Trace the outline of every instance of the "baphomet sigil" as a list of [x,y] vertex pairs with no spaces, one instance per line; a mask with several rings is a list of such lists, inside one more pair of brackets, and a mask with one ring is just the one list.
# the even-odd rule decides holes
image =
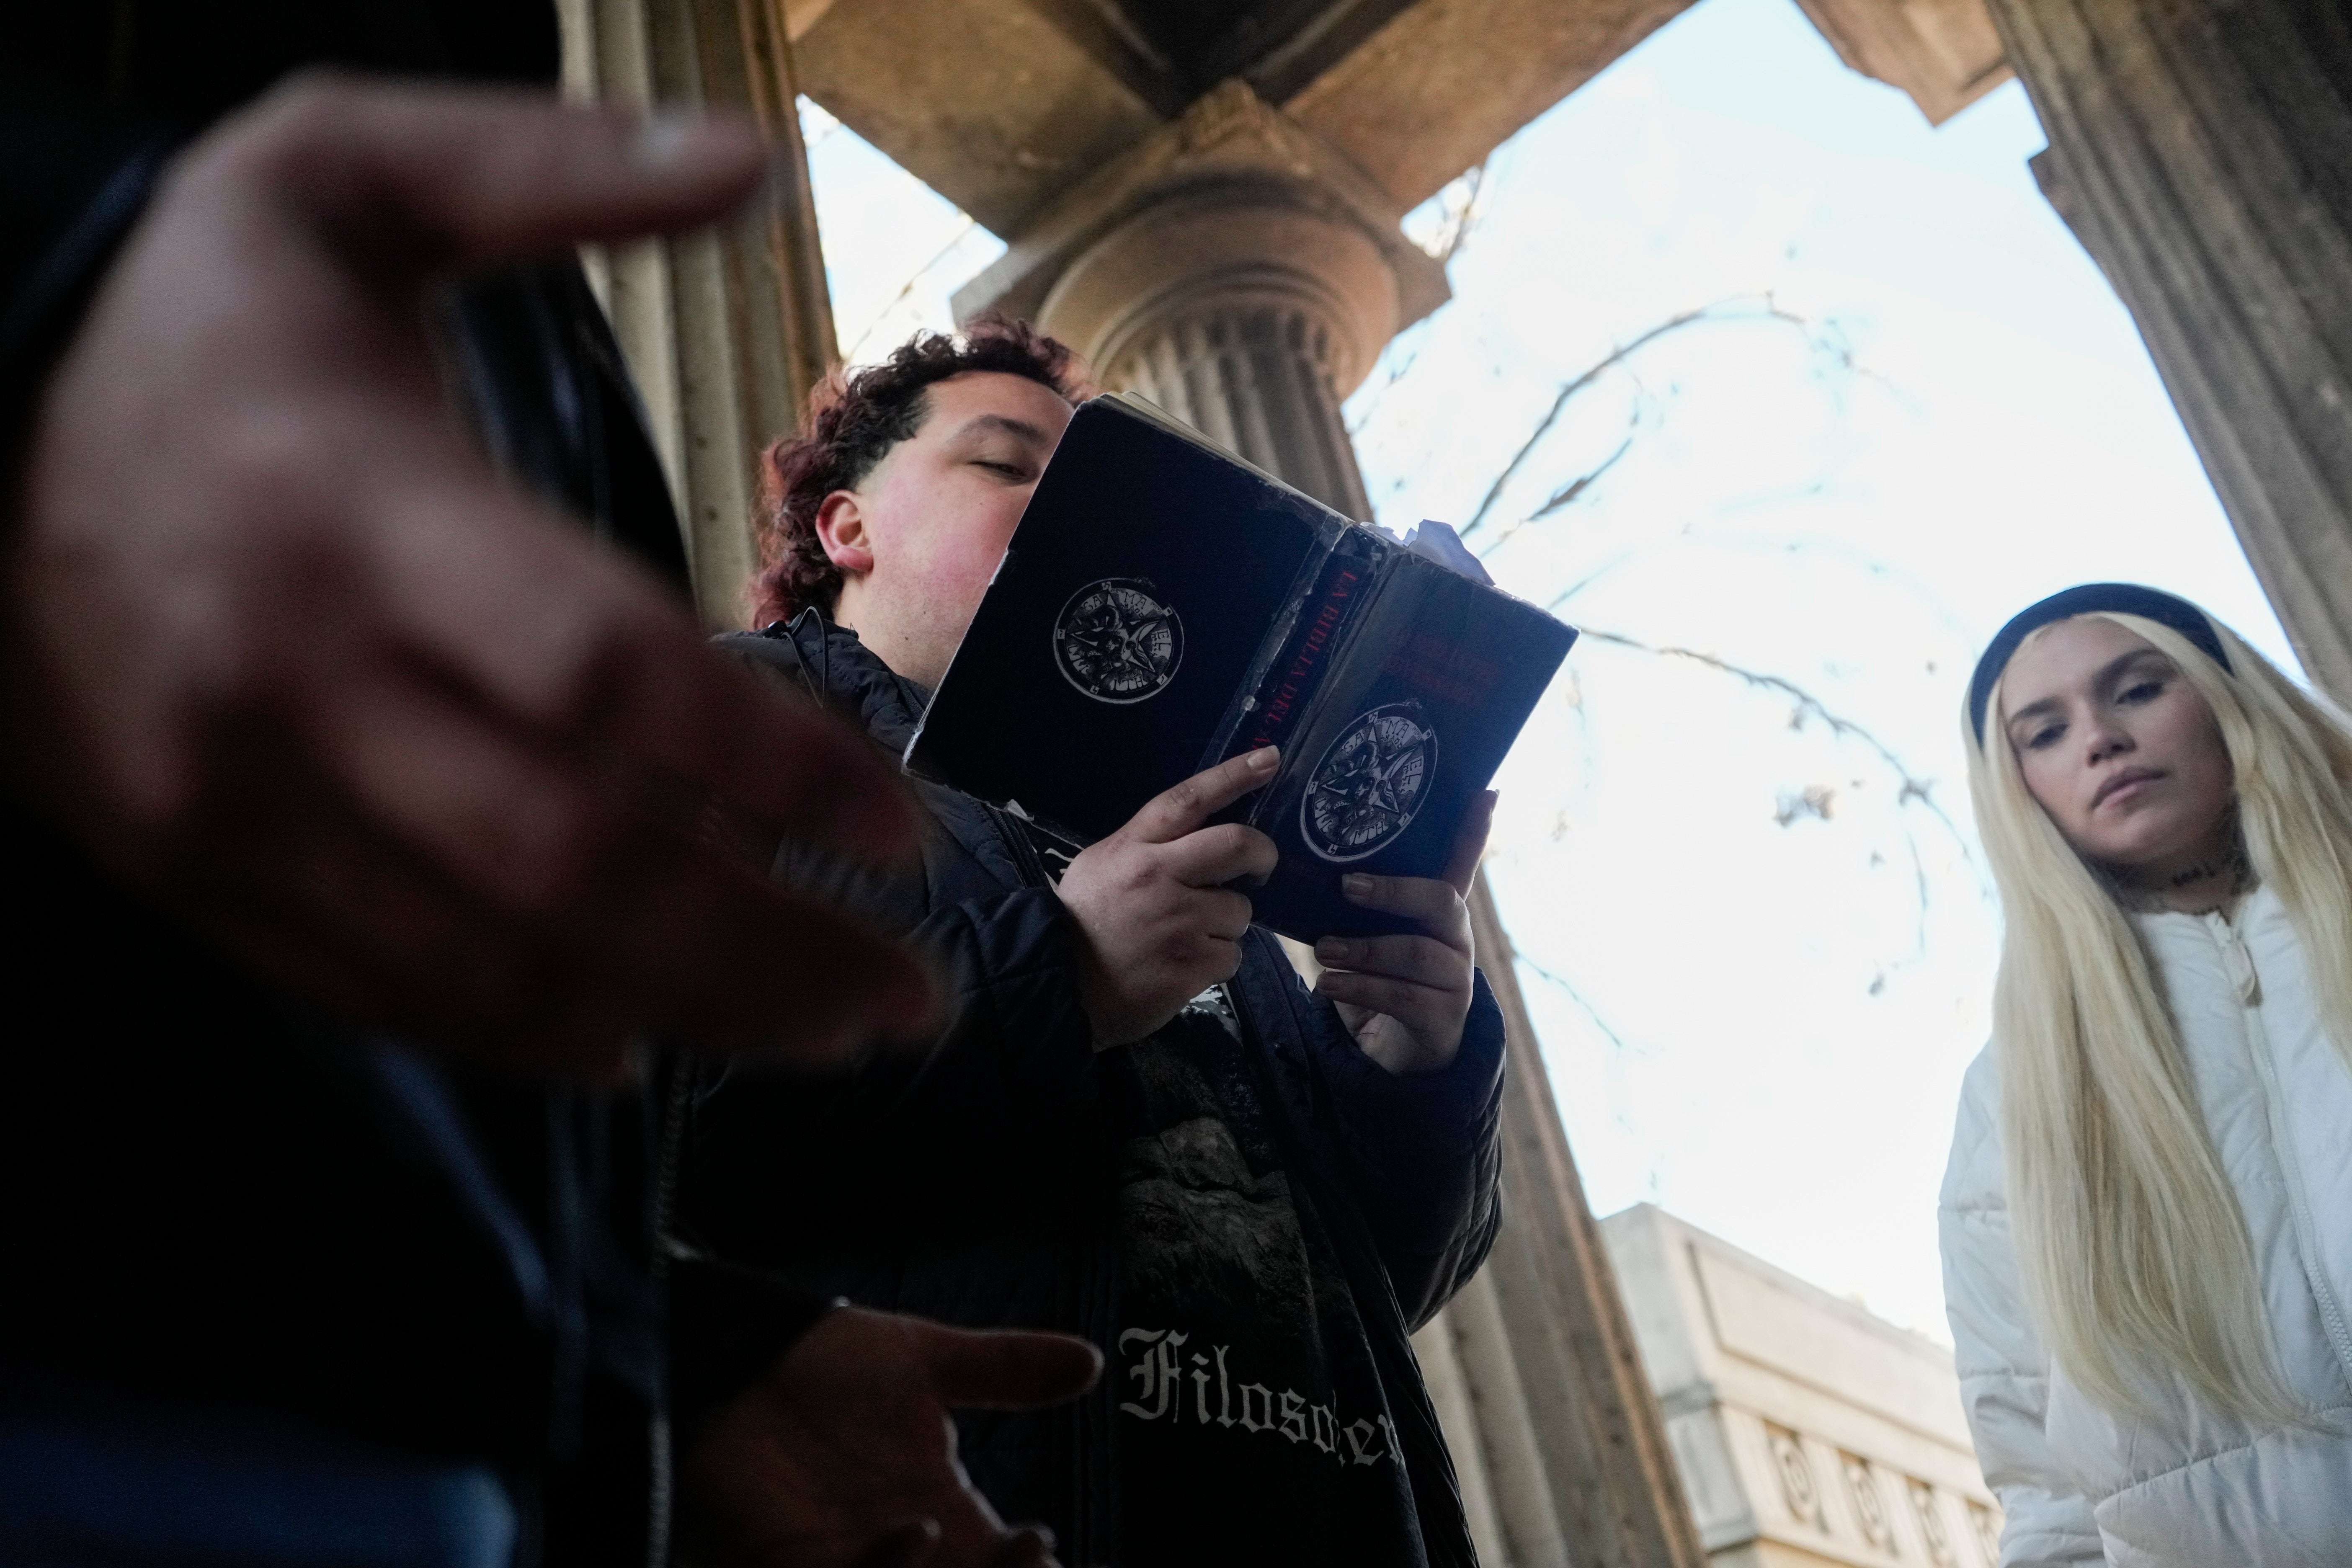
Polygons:
[[1437,732],[1424,721],[1419,705],[1411,701],[1377,707],[1355,718],[1327,750],[1313,771],[1300,803],[1301,833],[1309,848],[1328,861],[1352,861],[1370,856],[1402,837],[1426,797],[1437,770]]
[[1146,578],[1112,578],[1091,583],[1073,595],[1058,616],[1052,637],[1056,666],[1076,689],[1096,700],[1121,705],[1144,700],[1166,688],[1181,664],[1184,648],[1182,624],[1175,611],[1156,599],[1157,588]]

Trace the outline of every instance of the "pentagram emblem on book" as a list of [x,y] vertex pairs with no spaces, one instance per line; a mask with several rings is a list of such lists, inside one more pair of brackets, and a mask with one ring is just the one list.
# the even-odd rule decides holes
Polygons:
[[1091,583],[1071,596],[1058,616],[1052,637],[1057,667],[1075,688],[1096,700],[1118,704],[1139,703],[1163,689],[1177,672],[1185,648],[1181,621],[1174,610],[1158,601],[1154,584],[1143,578],[1111,578]]
[[1313,852],[1328,861],[1352,861],[1372,855],[1402,837],[1428,795],[1437,769],[1437,732],[1424,721],[1418,703],[1409,701],[1372,708],[1353,720],[1324,752],[1301,796],[1301,835]]

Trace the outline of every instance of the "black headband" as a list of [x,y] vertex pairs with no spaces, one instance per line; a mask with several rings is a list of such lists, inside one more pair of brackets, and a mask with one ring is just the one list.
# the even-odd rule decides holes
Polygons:
[[2212,624],[2197,605],[2169,594],[2137,584],[2108,583],[2077,585],[2043,599],[2016,615],[1998,632],[1978,663],[1969,686],[1969,709],[1978,744],[1983,745],[1988,709],[1993,688],[2021,643],[2035,630],[2055,622],[2093,612],[2121,613],[2152,620],[2181,634],[2226,670],[2232,668]]

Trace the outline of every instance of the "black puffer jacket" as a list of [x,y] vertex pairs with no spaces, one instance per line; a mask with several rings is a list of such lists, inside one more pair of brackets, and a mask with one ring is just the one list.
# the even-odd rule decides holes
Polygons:
[[[932,822],[919,872],[881,877],[787,849],[779,877],[829,892],[926,950],[953,979],[951,1022],[937,1048],[919,1061],[881,1061],[845,1089],[825,1091],[735,1065],[715,1074],[696,1101],[678,1190],[678,1224],[691,1243],[719,1257],[873,1305],[971,1325],[1049,1328],[1084,1333],[1111,1354],[1119,1321],[1110,1131],[1090,1028],[1076,997],[1076,933],[1022,823],[966,795],[918,781]],[[1390,1402],[1426,1552],[1402,1555],[1444,1565],[1474,1561],[1451,1467],[1406,1341],[1484,1260],[1498,1221],[1497,1145],[1503,1026],[1482,977],[1460,1057],[1445,1072],[1398,1079],[1365,1058],[1329,1006],[1302,987],[1274,938],[1253,929],[1232,991],[1246,1047],[1261,1060],[1286,1163],[1328,1231]],[[962,1427],[967,1467],[1006,1517],[1048,1521],[1074,1563],[1111,1558],[1118,1486],[1108,1439],[1118,1372],[1072,1411],[968,1417]],[[891,672],[855,637],[808,612],[789,626],[722,640],[749,661],[823,696],[896,754],[908,739],[926,694]]]

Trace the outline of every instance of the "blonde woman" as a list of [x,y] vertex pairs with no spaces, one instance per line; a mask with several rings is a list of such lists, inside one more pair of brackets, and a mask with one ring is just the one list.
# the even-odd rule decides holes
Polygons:
[[1991,1044],[1969,1072],[1940,1210],[1949,1321],[1979,1458],[2007,1510],[2002,1565],[2101,1562],[2127,1565],[2352,1564],[2352,734],[2236,637],[2185,600],[2129,584],[2072,588],[2021,613],[1993,640],[1972,681],[1967,717],[1975,811],[2006,917]]

